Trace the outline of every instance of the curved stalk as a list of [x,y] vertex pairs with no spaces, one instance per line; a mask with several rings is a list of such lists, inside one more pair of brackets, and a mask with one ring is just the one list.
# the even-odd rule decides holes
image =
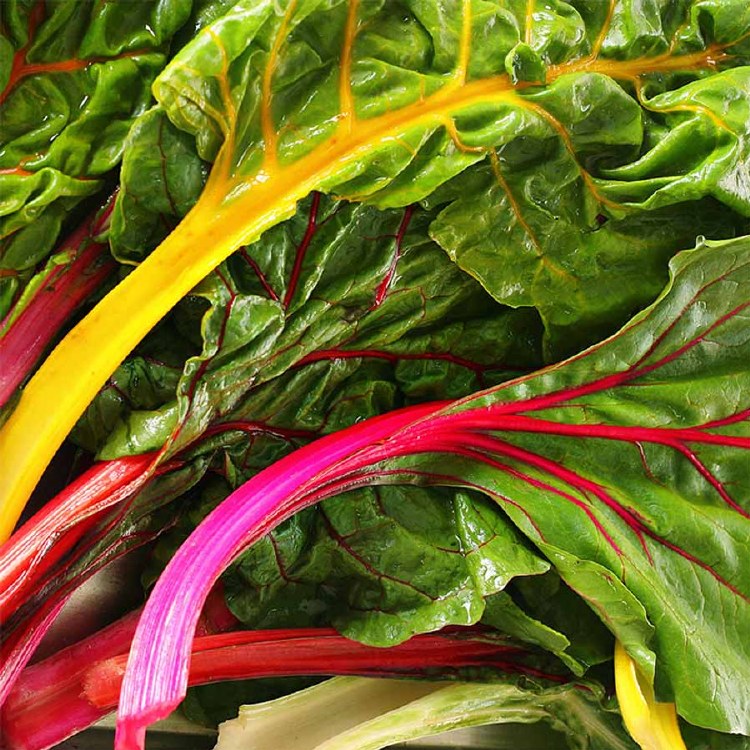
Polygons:
[[675,705],[671,703],[657,702],[652,688],[641,675],[636,664],[627,653],[623,645],[617,640],[615,648],[615,675],[617,695],[623,720],[628,731],[643,750],[687,750],[679,729]]

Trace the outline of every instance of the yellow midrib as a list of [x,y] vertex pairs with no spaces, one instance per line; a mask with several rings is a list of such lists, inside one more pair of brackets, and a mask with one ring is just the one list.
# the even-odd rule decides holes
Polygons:
[[[167,239],[81,321],[49,356],[25,388],[18,405],[0,433],[0,542],[8,537],[42,472],[67,434],[109,376],[152,327],[205,276],[237,248],[258,238],[264,231],[293,213],[297,201],[379,144],[398,137],[419,125],[438,125],[445,115],[475,104],[515,98],[514,86],[506,75],[464,83],[454,78],[436,93],[397,110],[366,120],[350,118],[350,127],[343,133],[340,128],[325,144],[294,163],[281,166],[272,161],[253,177],[227,184],[218,175],[225,174],[231,154],[220,155],[200,201]],[[629,78],[640,73],[679,69],[679,59],[662,57],[638,61],[580,60],[550,69],[548,82],[570,72],[604,72],[614,77]],[[681,58],[683,67],[710,66],[719,50],[711,49]],[[231,200],[221,200],[231,193]]]
[[687,750],[680,732],[676,711],[674,704],[657,702],[652,688],[641,674],[635,662],[627,653],[619,639],[615,646],[615,658],[614,662],[616,690],[620,711],[627,730],[643,750]]

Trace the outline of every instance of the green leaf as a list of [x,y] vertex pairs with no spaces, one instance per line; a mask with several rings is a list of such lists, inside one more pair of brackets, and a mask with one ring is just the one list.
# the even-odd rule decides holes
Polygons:
[[[387,211],[331,201],[317,195],[292,219],[268,232],[260,242],[234,256],[195,291],[210,305],[202,320],[203,353],[186,361],[178,346],[181,337],[192,338],[196,322],[190,299],[119,368],[76,428],[76,440],[108,457],[158,448],[171,440],[170,453],[211,458],[228,482],[206,482],[196,507],[159,545],[147,582],[198,522],[230,490],[301,443],[411,401],[462,396],[539,363],[539,327],[534,313],[498,307],[471,278],[461,273],[425,235],[430,215],[418,210]],[[353,637],[382,645],[449,624],[472,624],[482,616],[485,597],[503,588],[513,576],[542,573],[547,567],[520,542],[517,534],[483,501],[440,491],[392,488],[376,496],[364,491],[342,504],[335,500],[289,523],[254,547],[227,579],[228,599],[235,613],[251,627],[267,627],[332,623]],[[134,140],[140,139],[151,121],[162,123],[156,114],[142,117]],[[185,363],[174,394],[176,373],[181,361]]]
[[203,187],[207,174],[207,169],[203,161],[197,156],[192,139],[172,125],[161,108],[157,107],[150,110],[135,121],[125,142],[123,161],[120,175],[121,187],[113,219],[111,242],[113,252],[120,261],[132,263],[139,260],[174,228],[196,201]]
[[750,474],[746,471],[750,432],[748,305],[746,291],[750,284],[750,237],[723,243],[703,243],[695,250],[681,254],[672,262],[672,280],[659,300],[611,338],[566,362],[458,402],[456,420],[486,414],[485,429],[492,431],[480,448],[494,460],[441,455],[435,469],[428,458],[417,461],[420,474],[436,472],[494,496],[514,523],[550,561],[563,580],[588,603],[649,675],[655,667],[655,687],[660,700],[676,700],[679,713],[692,723],[722,731],[748,733],[747,714],[733,686],[750,681],[750,656],[744,634],[750,627],[750,580],[743,553],[750,530]]
[[[467,492],[408,487],[365,489],[322,503],[320,507],[297,515],[254,545],[230,568],[224,579],[227,601],[233,613],[249,628],[267,628],[333,625],[348,637],[373,645],[386,646],[401,642],[418,633],[429,632],[448,625],[473,625],[483,616],[486,598],[504,589],[510,580],[518,576],[536,576],[548,569],[548,564],[531,551],[518,534],[486,499]],[[156,547],[144,581],[150,584],[190,532],[232,489],[223,481],[213,478],[203,482],[200,494],[185,508],[176,529],[165,534]]]
[[[234,255],[180,306],[168,331],[194,329],[200,310],[203,351],[186,362],[175,393],[160,406],[128,388],[130,367],[154,372],[133,382],[142,391],[149,379],[164,377],[151,360],[144,364],[138,355],[125,361],[113,378],[118,390],[104,388],[73,434],[89,448],[96,444],[101,457],[106,458],[153,449],[169,442],[172,454],[199,438],[211,423],[216,430],[222,423],[241,422],[313,433],[334,430],[406,402],[459,397],[540,364],[540,328],[535,311],[500,307],[467,275],[454,266],[426,234],[432,214],[415,208],[388,211],[334,201],[317,194],[303,203],[295,217],[267,232],[261,241]],[[363,384],[358,400],[328,406],[327,389],[341,388],[341,380],[360,368],[374,367],[369,385],[366,373],[357,377]],[[135,129],[134,142],[153,152],[153,144],[142,136],[154,122],[159,129],[164,121],[156,112],[146,115]],[[165,336],[147,336],[138,354],[163,350]],[[126,207],[131,192],[127,182],[114,217],[133,215]],[[154,226],[162,226],[158,213],[151,212]],[[114,247],[126,246],[122,230]],[[359,402],[365,397],[377,405],[373,409]],[[142,162],[134,174],[148,172]],[[115,402],[116,410],[104,404],[105,399]],[[206,313],[197,302],[210,305]]]
[[448,625],[476,624],[484,610],[484,598],[504,588],[513,576],[540,574],[548,565],[528,550],[517,534],[487,501],[462,492],[395,487],[370,490],[324,502],[314,513],[302,516],[252,547],[239,562],[227,583],[228,600],[235,614],[252,628],[333,623],[344,635],[377,646],[393,645],[421,632],[429,632]]
[[[440,213],[429,231],[450,257],[504,304],[536,307],[545,321],[547,354],[552,361],[608,334],[655,296],[666,280],[667,260],[701,234],[718,239],[749,231],[746,169],[750,120],[746,99],[749,20],[743,3],[732,1],[733,14],[720,4],[700,1],[636,9],[628,2],[570,4],[561,2],[538,7],[482,2],[404,3],[397,17],[390,5],[310,1],[296,4],[240,2],[196,37],[159,76],[154,89],[173,125],[195,137],[201,160],[218,160],[204,204],[216,203],[227,216],[246,199],[254,206],[238,220],[247,226],[246,242],[293,211],[296,201],[313,189],[390,209],[421,200],[440,206],[440,186],[452,181],[453,200]],[[132,235],[153,246],[150,209],[139,230],[137,210],[130,219]]]
[[125,137],[134,118],[146,109],[151,99],[150,86],[165,63],[169,40],[189,16],[191,0],[148,0],[137,3],[119,0],[101,5],[88,0],[64,0],[52,4],[37,0],[9,0],[3,4],[4,22],[0,72],[3,125],[0,137],[0,235],[3,256],[2,267],[21,271],[36,265],[51,250],[64,216],[82,199],[98,191],[102,185],[101,177],[120,162]]
[[612,660],[613,644],[611,634],[591,610],[553,571],[544,575],[531,577],[519,577],[503,592],[488,598],[483,621],[505,633],[542,647],[558,656],[575,674],[582,675],[591,666]]

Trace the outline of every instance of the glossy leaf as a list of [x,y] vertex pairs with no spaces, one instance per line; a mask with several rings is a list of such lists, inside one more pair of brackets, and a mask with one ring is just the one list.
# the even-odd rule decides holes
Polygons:
[[[747,67],[704,76],[715,64],[695,54],[697,30],[705,35],[706,18],[722,14],[713,40],[701,37],[702,48],[732,67],[745,60],[747,43],[731,44],[750,32],[750,23],[741,9],[732,25],[716,6],[700,4],[700,18],[686,4],[678,11],[652,9],[648,27],[628,3],[612,3],[609,16],[588,19],[564,2],[525,17],[526,6],[508,10],[490,3],[412,4],[396,22],[387,6],[329,7],[311,1],[277,18],[269,5],[238,6],[209,34],[198,39],[160,76],[156,91],[172,121],[195,135],[200,155],[212,160],[224,142],[223,167],[240,182],[254,174],[280,182],[319,152],[330,151],[336,173],[321,175],[318,188],[385,207],[422,199],[459,172],[451,206],[441,212],[430,232],[455,260],[503,303],[538,307],[546,323],[550,355],[567,353],[606,334],[654,297],[666,279],[666,260],[700,234],[719,238],[750,226],[746,170],[750,118],[740,92],[748,88]],[[349,168],[345,155],[336,163],[337,140],[367,138],[369,152]],[[539,63],[537,76],[515,81],[513,65],[522,44]],[[343,53],[305,30],[314,21],[345,40]],[[212,69],[217,79],[198,84],[190,71]],[[348,82],[334,74],[341,61],[351,66]],[[628,45],[617,43],[622,28],[628,31]],[[453,16],[456,31],[446,32],[445,20]],[[487,80],[484,95],[468,93]],[[401,113],[397,125],[389,115],[394,109]]]
[[[505,588],[512,577],[537,575],[548,569],[548,564],[532,552],[490,503],[469,493],[427,488],[387,487],[348,494],[297,516],[257,543],[229,570],[223,581],[228,603],[233,613],[248,627],[258,628],[323,625],[331,624],[350,638],[374,645],[387,646],[448,625],[471,625],[483,615],[486,598]],[[214,483],[205,489],[201,504],[159,543],[156,554],[161,567],[193,529],[226,495],[228,490]]]
[[21,271],[31,267],[50,250],[65,215],[77,202],[101,188],[100,178],[119,162],[130,123],[149,105],[151,84],[165,63],[169,41],[190,13],[190,0],[149,0],[143,3],[109,2],[99,9],[94,2],[69,0],[53,4],[38,0],[10,0],[4,4],[4,52],[0,73],[3,126],[0,141],[0,191],[4,194],[0,210],[0,237],[3,243],[3,267]]
[[[301,206],[298,215],[266,233],[261,241],[237,253],[195,290],[160,332],[146,338],[143,345],[113,376],[116,389],[105,387],[73,434],[105,459],[166,446],[172,454],[199,438],[208,429],[220,429],[222,424],[250,423],[309,433],[329,432],[407,401],[457,397],[540,364],[540,325],[534,311],[515,311],[495,304],[469,276],[458,270],[426,235],[431,214],[415,208],[387,211],[333,201],[316,194]],[[322,411],[330,389],[337,389],[360,368],[361,399],[372,398],[373,406],[340,400],[346,412]],[[203,342],[202,354],[187,359],[181,340],[199,334]],[[134,139],[148,150],[151,142],[138,127]],[[169,383],[155,400],[150,384],[155,381]],[[174,392],[174,368],[185,364]],[[163,226],[156,212],[151,213],[156,226]],[[131,194],[126,186],[123,201]]]

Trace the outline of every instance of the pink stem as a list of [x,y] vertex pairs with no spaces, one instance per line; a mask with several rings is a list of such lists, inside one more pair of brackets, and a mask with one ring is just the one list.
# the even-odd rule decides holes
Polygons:
[[[429,404],[395,411],[366,421],[305,446],[262,471],[233,493],[205,520],[177,552],[158,581],[141,618],[133,643],[129,665],[122,686],[116,741],[116,748],[143,748],[146,725],[171,713],[187,690],[192,634],[205,597],[220,573],[243,549],[307,504],[304,493],[313,489],[322,471],[388,437],[420,418],[434,413],[441,405]],[[166,621],[180,623],[178,628],[166,630],[160,626]],[[191,585],[185,588],[184,577],[189,570]],[[146,674],[156,678],[144,680]]]
[[[304,675],[353,675],[386,677],[453,676],[462,668],[480,668],[532,675],[555,682],[567,682],[565,675],[543,672],[525,663],[527,651],[482,628],[448,629],[439,633],[418,635],[406,642],[389,648],[372,647],[343,637],[331,628],[236,632],[196,636],[192,644],[188,684],[193,686],[229,680]],[[116,706],[126,666],[127,654],[141,611],[136,611],[93,636],[26,670],[9,699],[3,719],[2,728],[8,750],[45,750],[99,720]]]
[[[57,252],[71,251],[75,255],[69,263],[56,265],[52,267],[20,314],[5,325],[0,324],[0,340],[3,350],[3,365],[0,369],[0,406],[5,405],[71,315],[102,283],[118,265],[106,252],[108,244],[95,242],[93,238],[105,230],[115,201],[111,199],[109,205],[98,215],[91,217],[64,242]],[[14,315],[12,310],[7,319]]]
[[149,453],[96,464],[67,487],[30,519],[8,540],[0,548],[0,619],[5,620],[17,607],[24,595],[35,582],[73,547],[104,510],[116,504],[139,488],[148,478],[150,469],[157,457],[157,453]]
[[42,639],[67,601],[66,597],[37,612],[21,636],[12,637],[0,648],[0,709],[0,717],[5,716],[8,710],[2,707],[11,693],[11,689]]

